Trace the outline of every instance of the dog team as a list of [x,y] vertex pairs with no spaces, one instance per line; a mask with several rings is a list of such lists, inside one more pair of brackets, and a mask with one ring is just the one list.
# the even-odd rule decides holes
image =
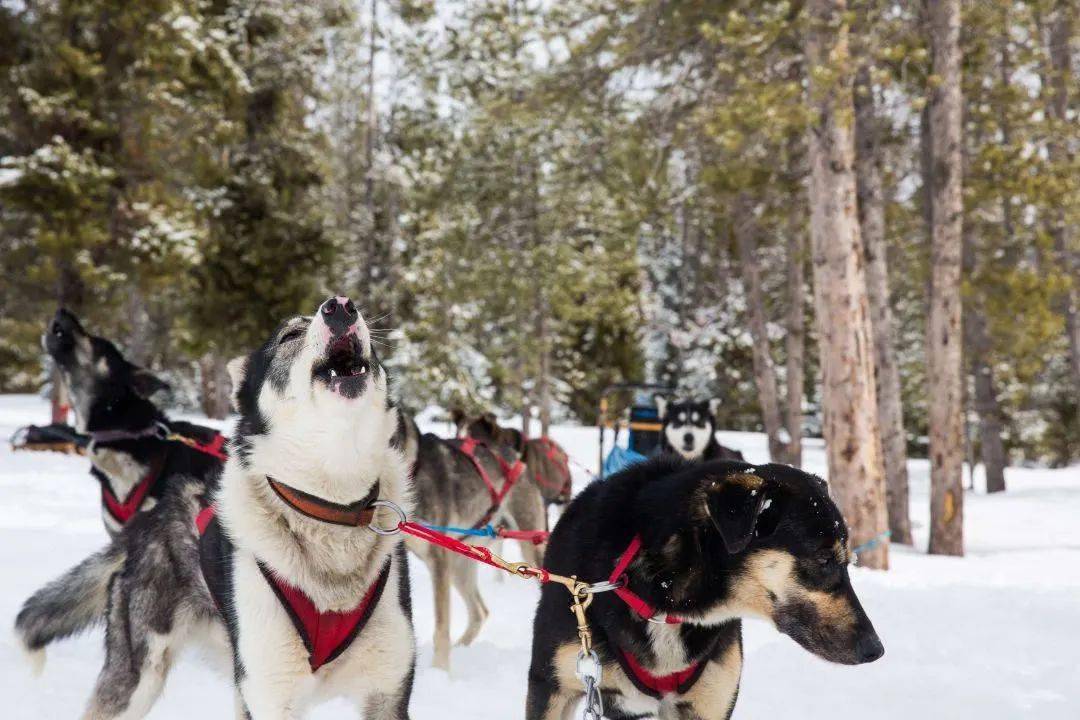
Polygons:
[[[738,694],[743,658],[740,619],[762,617],[809,651],[832,662],[854,664],[876,661],[885,651],[849,582],[847,528],[823,480],[787,465],[750,465],[715,441],[715,405],[656,399],[663,426],[660,455],[585,487],[573,500],[567,455],[557,444],[499,426],[494,417],[455,415],[458,438],[425,434],[395,404],[389,373],[378,357],[365,321],[348,297],[327,298],[311,315],[288,319],[251,354],[228,363],[238,421],[228,442],[213,429],[169,419],[150,398],[163,384],[63,309],[49,322],[42,340],[69,393],[92,473],[101,487],[102,513],[110,544],[30,596],[15,619],[17,635],[39,669],[49,644],[105,621],[105,658],[84,716],[89,720],[144,718],[156,701],[176,656],[189,644],[206,645],[231,660],[237,719],[286,720],[331,696],[346,696],[368,720],[408,719],[416,660],[407,554],[423,560],[432,578],[435,618],[434,665],[449,668],[451,587],[464,599],[469,619],[461,644],[475,640],[489,612],[477,587],[477,562],[397,531],[398,517],[419,518],[435,527],[546,529],[549,504],[566,505],[554,529],[520,545],[528,565],[614,587],[591,596],[588,614],[601,679],[598,687],[607,719],[719,720],[731,717]],[[563,588],[547,584],[536,608],[525,712],[526,720],[562,720],[573,717],[584,691],[578,675],[579,629]],[[469,541],[488,547],[498,538],[481,536]]]

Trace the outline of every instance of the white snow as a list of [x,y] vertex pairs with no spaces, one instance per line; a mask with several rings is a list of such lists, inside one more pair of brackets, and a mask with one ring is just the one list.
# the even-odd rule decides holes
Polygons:
[[[853,570],[855,585],[886,646],[885,658],[869,666],[841,667],[818,660],[762,622],[746,623],[746,665],[735,719],[777,718],[874,720],[883,718],[1074,719],[1080,714],[1080,470],[1009,469],[1007,494],[990,497],[978,491],[965,497],[967,557],[960,559],[925,556],[928,463],[912,460],[912,516],[917,525],[919,551],[893,546],[891,571]],[[5,443],[0,453],[0,619],[9,629],[20,604],[30,593],[105,542],[96,489],[82,458],[40,453],[12,453]],[[482,571],[481,585],[493,614],[473,647],[454,649],[451,675],[431,669],[432,604],[426,570],[413,562],[412,575],[420,653],[411,713],[414,720],[465,716],[473,720],[514,720],[523,716],[533,606],[539,593],[534,585]],[[5,697],[4,717],[13,720],[78,717],[102,661],[102,630],[96,629],[81,637],[52,645],[42,678],[33,678],[11,632],[0,633],[0,696]],[[151,719],[232,718],[232,697],[228,679],[193,653],[179,659]],[[16,426],[48,419],[44,401],[32,396],[0,396],[0,431],[6,438]],[[578,463],[596,465],[595,429],[557,426],[553,433]],[[760,434],[723,432],[721,442],[744,451],[751,461],[765,461],[766,439]],[[824,456],[820,441],[810,440],[805,455],[808,468],[823,474]],[[344,703],[332,701],[310,713],[313,718],[352,717]],[[464,629],[464,607],[455,599],[454,633]],[[575,485],[580,489],[588,481],[585,473],[575,466]],[[445,422],[431,428],[445,433]]]

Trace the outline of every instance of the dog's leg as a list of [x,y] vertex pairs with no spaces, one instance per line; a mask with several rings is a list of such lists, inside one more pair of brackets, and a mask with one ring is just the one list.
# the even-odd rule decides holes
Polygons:
[[287,671],[276,676],[263,673],[257,676],[247,676],[242,682],[243,703],[246,707],[249,720],[292,720],[295,716],[293,709],[294,684],[293,679]]
[[363,720],[409,720],[408,708],[413,682],[413,673],[411,669],[407,678],[397,692],[390,694],[380,693],[370,696],[364,706]]
[[251,716],[248,711],[247,707],[242,694],[238,686],[234,686],[234,714],[236,720],[251,720]]
[[540,679],[530,676],[527,695],[525,720],[571,720],[581,693],[573,693],[565,692],[554,678],[548,679]]
[[720,656],[713,660],[709,661],[701,676],[690,690],[682,697],[677,709],[677,713],[671,716],[676,720],[729,720],[733,712],[739,689],[743,659],[741,643],[733,642]]
[[113,594],[112,606],[106,636],[106,659],[89,704],[83,716],[85,720],[137,720],[145,716],[159,696],[172,661],[172,636],[151,632],[141,620],[132,618],[129,610],[127,593],[117,589]]
[[478,588],[477,564],[467,559],[455,557],[452,561],[452,577],[454,586],[465,601],[468,612],[468,627],[456,644],[466,646],[472,643],[479,633],[489,614],[489,611]]
[[434,595],[435,619],[435,628],[433,641],[434,649],[434,667],[449,671],[450,659],[450,574],[449,559],[445,553],[435,553],[431,555],[429,565]]

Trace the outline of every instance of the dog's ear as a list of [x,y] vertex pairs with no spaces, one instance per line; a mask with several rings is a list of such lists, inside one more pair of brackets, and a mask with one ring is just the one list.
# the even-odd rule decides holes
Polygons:
[[708,401],[708,409],[710,414],[714,421],[715,421],[718,412],[722,404],[720,398],[713,398]]
[[169,384],[151,372],[143,368],[137,366],[133,366],[131,378],[132,387],[138,395],[144,398],[148,398],[157,392],[170,389]]
[[246,356],[238,356],[229,361],[226,366],[230,381],[231,388],[230,393],[231,404],[234,410],[239,411],[239,391],[243,382],[247,367],[248,359]]
[[657,408],[658,414],[658,420],[663,421],[666,417],[666,413],[669,401],[666,397],[660,394],[655,394],[653,398]]
[[738,472],[722,477],[713,477],[705,480],[706,511],[714,526],[720,534],[729,553],[738,553],[745,549],[754,537],[756,527],[766,501],[766,492],[765,481],[760,477],[749,472]]

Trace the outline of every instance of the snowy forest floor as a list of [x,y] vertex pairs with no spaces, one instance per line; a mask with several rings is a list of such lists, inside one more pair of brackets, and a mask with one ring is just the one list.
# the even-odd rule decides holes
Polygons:
[[[928,466],[926,460],[911,460],[912,516],[916,525],[917,549],[893,546],[891,571],[853,570],[854,585],[886,646],[885,658],[869,666],[840,667],[815,658],[762,622],[745,623],[746,663],[735,718],[871,719],[884,718],[1074,719],[1080,715],[1080,664],[1077,660],[1080,611],[1080,467],[1057,470],[1009,468],[1007,493],[991,497],[978,490],[965,498],[967,558],[926,557]],[[34,590],[106,542],[98,508],[98,492],[82,458],[40,453],[12,453],[5,442],[0,453],[0,622],[9,629],[21,602]],[[451,674],[431,669],[432,600],[427,571],[415,561],[411,568],[419,649],[417,680],[410,711],[414,720],[464,716],[474,720],[513,720],[523,715],[532,613],[538,593],[536,586],[482,571],[480,583],[493,613],[473,647],[453,649]],[[51,647],[43,677],[33,678],[10,631],[0,632],[0,694],[5,700],[1,715],[12,720],[78,717],[103,659],[101,628]],[[151,719],[232,718],[232,695],[228,678],[193,652],[177,662]],[[48,419],[44,401],[25,396],[0,396],[0,433],[5,439],[18,426]],[[596,432],[590,428],[556,427],[552,434],[580,464],[596,466]],[[724,431],[719,438],[757,463],[767,459],[764,435]],[[825,461],[821,441],[808,441],[806,469],[824,475]],[[352,711],[338,700],[314,709],[311,718],[353,717]],[[464,629],[464,606],[455,598],[453,621],[455,636]],[[575,468],[575,488],[584,487],[589,477]]]

